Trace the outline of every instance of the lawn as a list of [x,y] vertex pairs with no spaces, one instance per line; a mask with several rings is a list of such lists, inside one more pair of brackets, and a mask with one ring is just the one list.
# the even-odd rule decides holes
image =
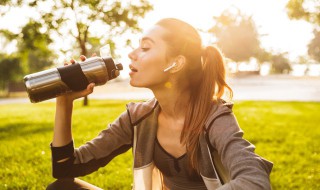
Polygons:
[[[256,145],[256,152],[267,159],[274,162],[274,167],[271,176],[272,189],[320,189],[320,119],[319,115],[320,103],[306,102],[279,102],[257,101],[236,101],[234,111],[241,127],[245,132],[245,138]],[[46,185],[54,180],[51,176],[51,156],[49,145],[51,141],[55,108],[54,103],[49,102],[35,103],[0,105],[0,190],[5,189],[18,190],[35,189],[33,190],[45,189]],[[76,147],[94,137],[120,114],[125,110],[125,104],[129,101],[103,100],[90,100],[90,107],[83,107],[80,100],[75,103],[73,119],[73,132]],[[80,178],[106,189],[130,189],[132,181],[131,167],[131,151],[116,158],[105,167],[90,175]]]

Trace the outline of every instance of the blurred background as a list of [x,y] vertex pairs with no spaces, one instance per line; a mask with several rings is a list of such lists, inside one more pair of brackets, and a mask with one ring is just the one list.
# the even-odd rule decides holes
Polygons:
[[225,55],[230,86],[234,88],[234,100],[246,99],[259,100],[303,100],[320,101],[320,16],[320,2],[312,0],[228,0],[224,1],[206,0],[191,1],[175,0],[166,0],[160,1],[152,0],[118,1],[90,0],[83,1],[67,0],[2,0],[0,4],[0,92],[1,102],[11,100],[7,98],[16,98],[12,101],[27,101],[22,79],[25,75],[53,67],[62,66],[65,61],[78,58],[81,54],[89,56],[93,53],[99,54],[99,48],[107,44],[111,47],[110,55],[124,66],[124,70],[118,78],[99,88],[90,97],[95,98],[148,98],[152,96],[151,92],[144,89],[136,89],[128,86],[128,66],[130,62],[126,55],[137,45],[142,32],[150,27],[161,18],[172,17],[178,18],[190,23],[199,30],[203,39],[203,45],[217,45]]
[[[256,145],[256,152],[274,163],[271,179],[272,189],[320,189],[320,126],[320,0],[199,0],[195,1],[177,0],[0,0],[0,169],[0,189],[24,190],[29,189],[44,189],[53,179],[51,175],[51,155],[49,145],[51,141],[55,109],[54,98],[43,103],[31,104],[27,96],[23,82],[23,77],[28,74],[59,66],[71,59],[79,60],[80,55],[90,56],[94,53],[99,54],[99,49],[106,45],[110,46],[110,56],[125,67],[119,77],[110,81],[105,85],[96,87],[93,93],[86,98],[75,102],[73,126],[74,140],[77,146],[93,138],[122,112],[129,101],[145,99],[152,97],[152,93],[146,89],[134,88],[129,85],[128,66],[130,62],[127,55],[133,48],[137,47],[142,33],[162,18],[173,17],[184,20],[197,28],[203,38],[203,45],[217,45],[227,57],[225,61],[228,72],[227,80],[234,91],[234,112],[241,127],[245,132],[245,138]],[[97,172],[82,178],[105,189],[128,189],[132,181],[132,157],[129,151]]]

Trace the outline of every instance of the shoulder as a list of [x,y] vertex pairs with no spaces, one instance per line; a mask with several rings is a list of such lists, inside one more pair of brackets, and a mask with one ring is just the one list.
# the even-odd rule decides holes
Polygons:
[[131,102],[127,104],[127,111],[130,118],[130,122],[134,125],[153,112],[158,105],[158,101],[154,98],[149,100],[141,102]]
[[207,128],[211,126],[216,120],[219,120],[219,122],[223,121],[228,120],[228,118],[234,117],[233,114],[232,110],[233,106],[233,102],[227,102],[221,99],[220,100],[213,102],[212,108],[210,113],[205,123],[205,127]]
[[210,139],[216,142],[211,142],[214,146],[218,142],[226,142],[231,139],[230,138],[234,136],[241,137],[243,136],[243,132],[240,127],[235,116],[232,111],[233,106],[233,102],[227,102],[221,101],[223,102],[219,102],[214,105],[212,111],[208,117],[208,118],[205,124],[205,134],[208,135],[209,139]]

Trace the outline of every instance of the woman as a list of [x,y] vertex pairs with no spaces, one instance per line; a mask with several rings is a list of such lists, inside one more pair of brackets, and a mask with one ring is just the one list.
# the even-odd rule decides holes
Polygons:
[[251,189],[270,189],[269,176],[272,168],[272,164],[254,153],[254,146],[242,138],[243,134],[232,112],[232,104],[224,102],[221,98],[226,88],[232,97],[232,91],[225,81],[225,69],[222,55],[217,48],[210,46],[202,48],[200,36],[192,26],[180,20],[170,18],[161,20],[142,36],[139,47],[133,50],[128,56],[131,60],[130,85],[137,87],[145,87],[151,89],[155,97],[147,102],[127,104],[127,111],[121,114],[110,126],[91,141],[76,149],[73,148],[71,129],[72,104],[74,100],[92,93],[95,84],[89,84],[86,90],[58,97],[56,103],[56,116],[52,146],[53,176],[59,179],[48,187],[48,189],[58,189],[76,186],[80,188],[81,183],[96,188],[74,177],[86,175],[104,166],[113,158],[133,147],[134,165],[133,173],[134,179],[133,188],[137,190],[164,189]]

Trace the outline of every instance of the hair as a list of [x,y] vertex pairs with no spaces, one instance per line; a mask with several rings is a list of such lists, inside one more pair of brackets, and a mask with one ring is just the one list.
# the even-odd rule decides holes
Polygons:
[[185,118],[184,125],[181,134],[180,142],[186,145],[186,149],[190,167],[198,172],[199,172],[198,163],[199,141],[200,135],[203,131],[204,124],[213,106],[224,94],[226,87],[229,91],[229,98],[232,98],[232,90],[226,82],[225,76],[226,74],[224,62],[224,58],[220,50],[216,47],[212,46],[202,47],[201,37],[195,28],[183,21],[172,18],[165,18],[155,24],[166,29],[167,33],[163,37],[167,44],[167,57],[174,57],[180,55],[185,56],[187,65],[184,68],[184,73],[181,79],[185,83],[190,92],[190,99]]

